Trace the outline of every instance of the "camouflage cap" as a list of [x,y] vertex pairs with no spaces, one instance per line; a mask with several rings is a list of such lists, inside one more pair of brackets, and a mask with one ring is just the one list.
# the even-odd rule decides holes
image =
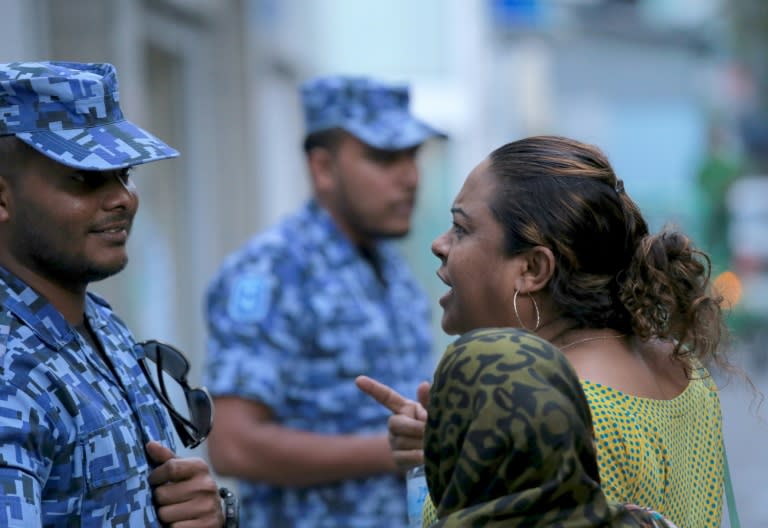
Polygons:
[[46,156],[62,164],[86,170],[111,170],[178,156],[178,152],[154,136],[125,119],[119,106],[119,96],[116,69],[109,63],[39,62],[0,63],[0,136],[13,135]]
[[363,142],[373,147],[386,150],[399,150],[419,145],[431,137],[447,137],[443,133],[415,118],[409,111],[409,88],[405,85],[391,84],[363,77],[329,76],[311,79],[302,84],[301,91],[307,134],[334,128],[340,128],[350,133]]

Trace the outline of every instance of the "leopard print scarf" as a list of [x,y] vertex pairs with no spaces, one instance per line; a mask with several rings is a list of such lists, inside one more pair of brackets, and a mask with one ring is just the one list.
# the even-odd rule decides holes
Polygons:
[[437,509],[439,527],[559,527],[563,528],[672,526],[648,512],[608,503],[600,488],[590,411],[575,371],[559,350],[547,342],[519,329],[482,329],[467,333],[448,347],[437,368],[431,390],[425,438],[426,475],[431,497]]

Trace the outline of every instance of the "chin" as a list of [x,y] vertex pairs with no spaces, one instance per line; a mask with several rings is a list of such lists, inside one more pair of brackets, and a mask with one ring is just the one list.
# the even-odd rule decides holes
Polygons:
[[103,280],[115,275],[124,269],[127,264],[127,258],[118,262],[91,266],[87,273],[89,283],[90,282],[95,282]]
[[384,230],[376,234],[376,238],[391,239],[399,239],[407,236],[410,232],[410,228],[404,228],[406,229],[388,230]]
[[457,326],[453,324],[448,320],[444,317],[441,322],[441,327],[447,335],[458,335],[464,333],[455,327]]

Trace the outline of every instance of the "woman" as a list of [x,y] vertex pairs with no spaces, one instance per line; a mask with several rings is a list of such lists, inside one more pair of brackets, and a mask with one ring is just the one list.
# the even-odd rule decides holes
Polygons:
[[[715,386],[704,366],[711,364],[727,364],[718,351],[722,326],[720,299],[709,292],[709,264],[706,256],[693,248],[689,238],[675,231],[649,235],[647,224],[600,150],[570,139],[546,136],[526,138],[497,148],[469,174],[452,207],[453,227],[434,241],[431,250],[442,262],[437,274],[451,289],[439,300],[443,308],[442,327],[449,334],[461,334],[478,328],[511,326],[526,329],[560,348],[575,368],[592,410],[602,487],[611,501],[641,504],[659,511],[682,528],[719,527],[722,507],[723,457],[720,405]],[[421,462],[424,409],[365,377],[358,386],[398,413],[390,419],[391,447],[401,467]],[[435,511],[427,503],[425,522]]]
[[610,527],[672,527],[655,512],[608,502],[600,486],[588,404],[572,366],[555,347],[527,332],[517,329],[481,329],[464,334],[448,348],[437,368],[432,386],[425,437],[426,474],[431,495],[438,506],[439,527],[528,528],[559,526],[565,528]]

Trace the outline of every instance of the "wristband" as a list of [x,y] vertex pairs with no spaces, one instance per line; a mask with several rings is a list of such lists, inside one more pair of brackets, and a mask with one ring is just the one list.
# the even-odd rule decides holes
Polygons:
[[223,509],[225,516],[225,521],[224,528],[237,528],[239,525],[239,506],[237,497],[227,488],[221,486],[218,491],[223,503]]

